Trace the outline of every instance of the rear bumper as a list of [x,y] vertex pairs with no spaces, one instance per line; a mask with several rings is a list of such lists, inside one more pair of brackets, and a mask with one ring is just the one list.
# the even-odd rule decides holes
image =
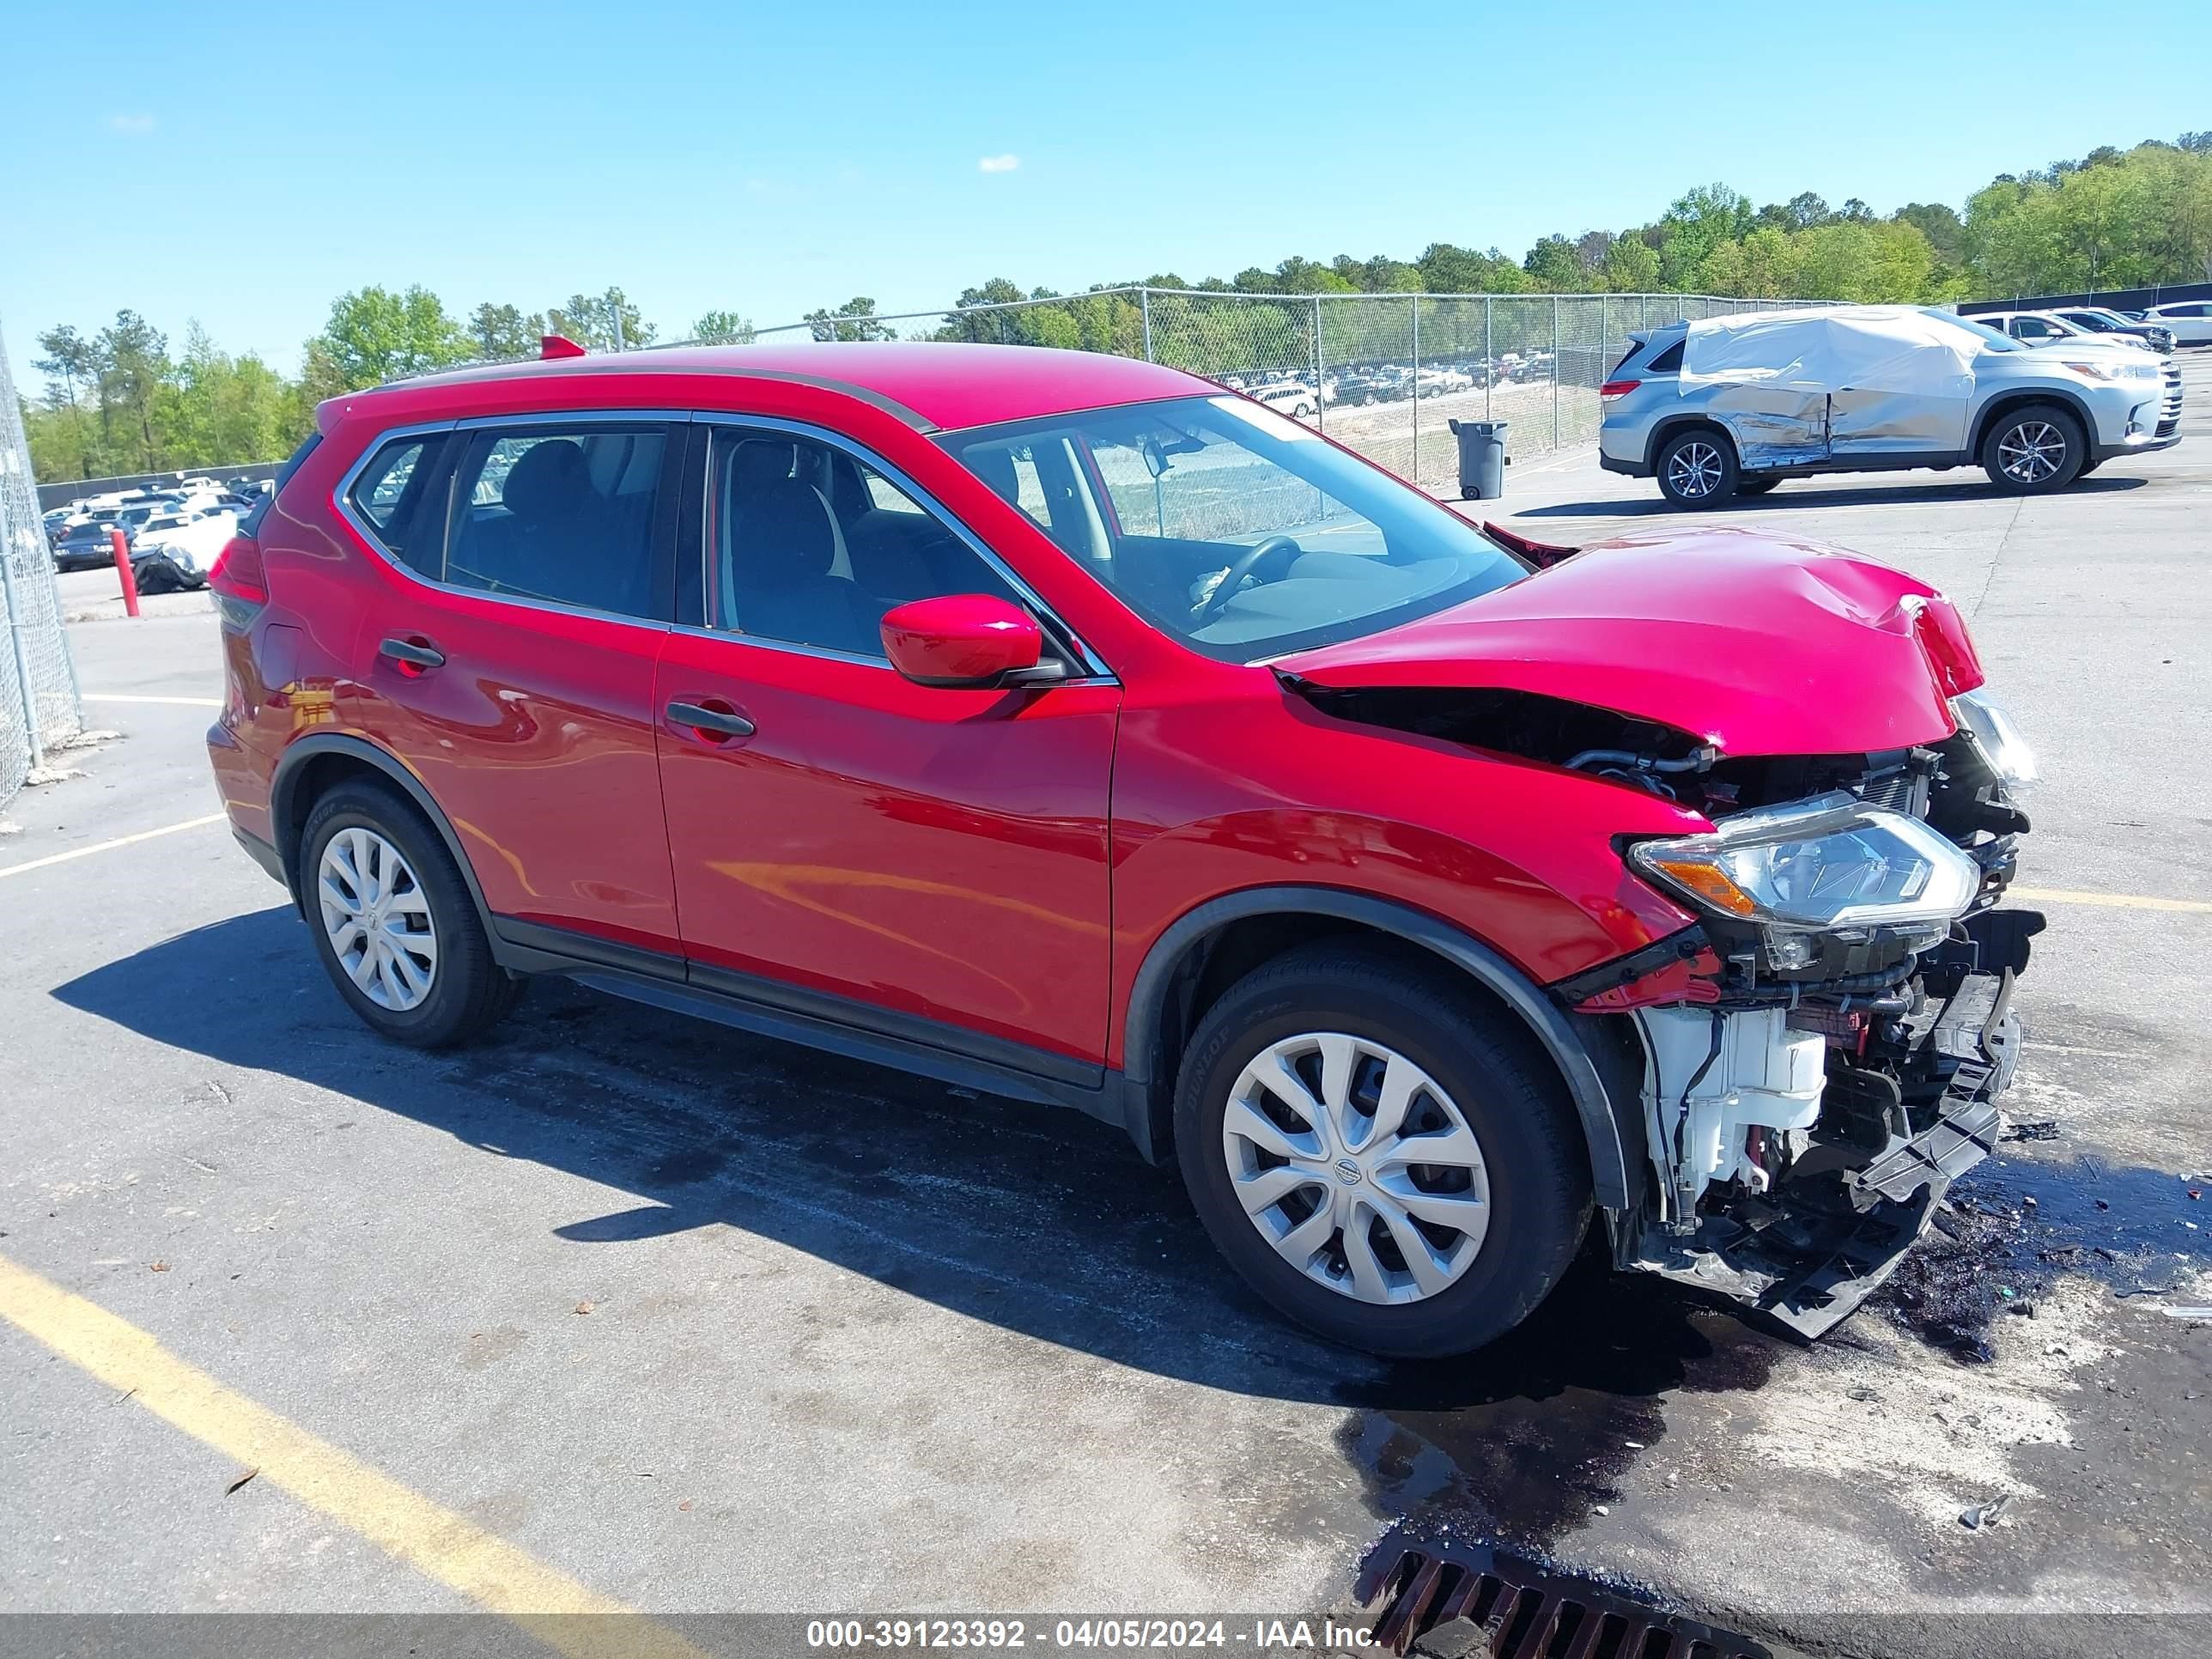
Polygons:
[[1606,471],[1634,477],[1651,477],[1651,469],[1641,462],[1617,458],[1601,450],[1598,459],[1601,468]]
[[274,846],[234,823],[231,826],[234,838],[249,856],[274,880],[289,890],[289,884],[280,854]]

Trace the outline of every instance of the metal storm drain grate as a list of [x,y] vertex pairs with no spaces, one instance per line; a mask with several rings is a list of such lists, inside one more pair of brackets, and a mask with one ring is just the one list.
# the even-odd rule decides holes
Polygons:
[[1364,1560],[1353,1593],[1363,1607],[1382,1606],[1372,1638],[1377,1646],[1401,1655],[1424,1637],[1430,1650],[1457,1658],[1484,1654],[1493,1659],[1771,1659],[1767,1649],[1755,1643],[1635,1602],[1585,1581],[1561,1577],[1479,1544],[1416,1539],[1394,1532],[1383,1538]]

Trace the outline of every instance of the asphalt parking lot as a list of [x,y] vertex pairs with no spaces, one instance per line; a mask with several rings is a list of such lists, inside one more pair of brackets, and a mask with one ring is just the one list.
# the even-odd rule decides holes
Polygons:
[[[2212,351],[2190,354],[2186,442],[2042,500],[2002,497],[1967,471],[1794,483],[1723,520],[1838,542],[1929,577],[1957,600],[2044,764],[2018,898],[2051,916],[2021,993],[2031,1046],[2008,1112],[2022,1135],[1966,1185],[1910,1275],[1817,1348],[1794,1348],[1673,1287],[1577,1273],[1528,1327],[1484,1356],[1443,1366],[1387,1365],[1320,1347],[1260,1309],[1209,1248],[1177,1185],[1103,1126],[696,1024],[562,984],[544,984],[489,1043],[439,1056],[382,1045],[347,1015],[310,957],[302,923],[223,830],[201,744],[221,684],[204,596],[173,596],[123,622],[99,573],[63,579],[88,720],[121,735],[61,757],[83,775],[20,795],[0,840],[0,1607],[35,1613],[647,1613],[671,1621],[715,1612],[1320,1612],[1344,1607],[1360,1559],[1389,1527],[1487,1537],[1790,1650],[1868,1656],[2111,1653],[2110,1613],[2166,1614],[2129,1628],[2130,1652],[2193,1654],[2212,1589],[2212,1323],[2172,1312],[2212,1302]],[[1651,483],[1604,475],[1585,453],[1513,470],[1511,527],[1565,544],[1673,524]]]

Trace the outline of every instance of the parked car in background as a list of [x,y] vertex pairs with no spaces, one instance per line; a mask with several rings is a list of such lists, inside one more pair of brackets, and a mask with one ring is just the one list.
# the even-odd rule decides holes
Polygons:
[[1245,394],[1275,412],[1303,420],[1311,418],[1320,408],[1320,399],[1314,389],[1302,382],[1288,381],[1250,388]]
[[[111,530],[122,527],[87,520],[69,528],[52,549],[56,570],[64,572],[98,568],[113,563]],[[131,544],[134,532],[126,527],[124,531],[126,549]]]
[[1333,404],[1370,405],[1396,399],[1404,394],[1402,383],[1398,375],[1386,369],[1346,370],[1334,377],[1329,401]]
[[2143,314],[2144,320],[2170,330],[2177,344],[2198,345],[2212,343],[2212,301],[2177,301],[2149,307]]
[[2141,339],[2162,354],[2172,352],[2176,343],[2172,331],[2160,325],[2129,318],[2105,307],[2059,307],[2051,314],[2093,334],[2135,337]]
[[216,558],[240,522],[237,513],[226,509],[204,509],[189,505],[149,519],[132,544],[131,557],[141,586],[153,592],[166,586],[194,588],[204,586]]
[[1667,501],[1696,508],[1771,489],[1788,477],[1831,472],[1980,465],[1998,488],[2022,494],[2058,490],[2111,458],[2166,448],[2179,441],[2182,391],[2179,368],[2140,346],[2086,335],[2039,349],[1945,310],[1872,306],[1809,308],[1711,319],[1632,336],[1633,346],[1601,386],[1601,465],[1626,476],[1655,477]]
[[2012,988],[2040,917],[1996,910],[2027,825],[2009,793],[2033,769],[1952,604],[1878,562],[1748,533],[1652,532],[1574,553],[1492,532],[1255,402],[1164,365],[1048,349],[884,343],[678,349],[453,372],[325,403],[277,498],[227,546],[213,578],[228,691],[208,749],[240,844],[294,896],[334,1003],[245,1008],[279,1034],[344,1009],[390,1041],[437,1048],[483,1033],[538,974],[1016,1098],[1073,1106],[1126,1129],[1149,1159],[1174,1161],[1209,1236],[1261,1297],[1329,1340],[1395,1356],[1455,1354],[1512,1328],[1583,1251],[1741,1300],[1809,1337],[1832,1327],[1898,1265],[1959,1175],[1995,1143],[2021,1037]]

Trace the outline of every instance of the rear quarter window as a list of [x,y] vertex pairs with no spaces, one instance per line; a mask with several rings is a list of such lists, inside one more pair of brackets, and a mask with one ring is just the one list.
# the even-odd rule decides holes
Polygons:
[[422,574],[436,579],[443,575],[445,507],[443,455],[447,438],[436,433],[396,437],[380,447],[356,476],[348,493],[348,507],[385,551]]
[[1656,356],[1645,366],[1644,372],[1651,374],[1679,373],[1681,368],[1686,337],[1677,340]]

